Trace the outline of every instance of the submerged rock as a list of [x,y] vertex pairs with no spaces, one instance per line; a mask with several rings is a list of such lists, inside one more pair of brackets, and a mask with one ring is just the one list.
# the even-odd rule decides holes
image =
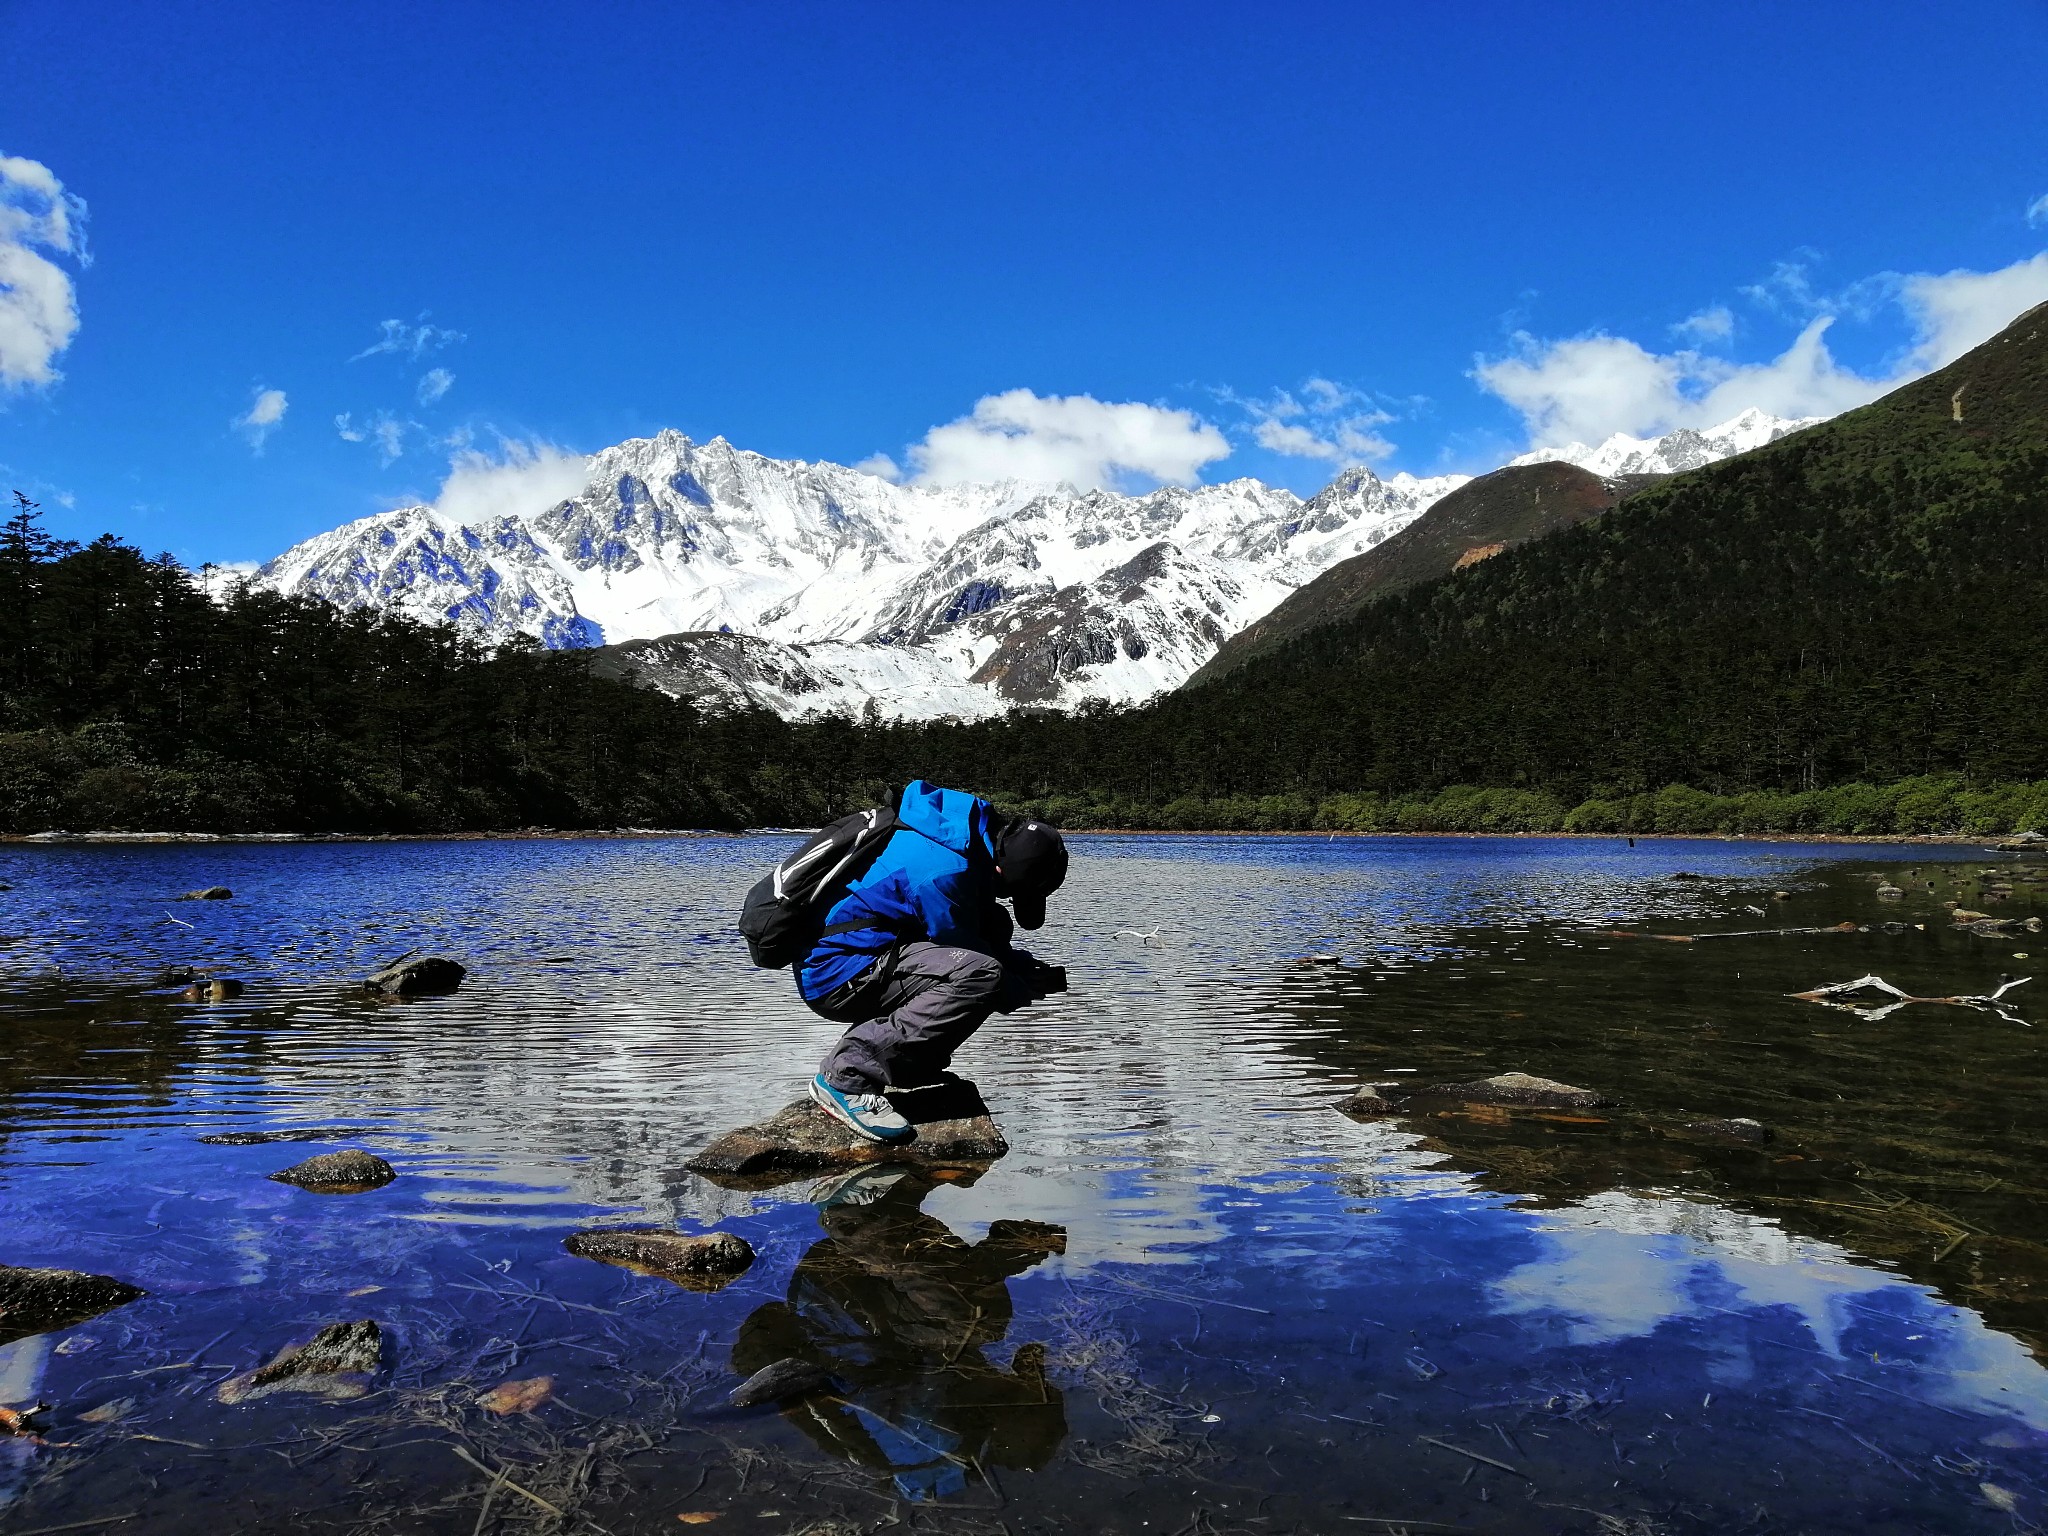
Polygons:
[[744,1239],[729,1233],[691,1235],[664,1229],[599,1228],[576,1233],[564,1240],[564,1247],[572,1254],[663,1278],[688,1289],[707,1292],[719,1290],[749,1269],[755,1253]]
[[18,1267],[0,1264],[0,1345],[30,1335],[76,1325],[147,1294],[142,1289],[111,1277],[59,1269]]
[[835,1169],[880,1162],[904,1162],[938,1166],[986,1165],[1007,1154],[1008,1145],[974,1085],[963,1079],[951,1078],[930,1087],[888,1094],[891,1103],[914,1126],[914,1136],[892,1145],[870,1141],[855,1134],[806,1098],[795,1101],[767,1120],[725,1134],[687,1163],[689,1169],[731,1187],[764,1187]]
[[421,956],[395,962],[366,980],[363,988],[373,994],[388,997],[405,997],[455,991],[467,974],[465,967],[450,959],[437,956]]
[[1879,899],[1892,900],[1903,898],[1904,892],[1900,887],[1886,883],[1881,883],[1875,889],[1875,894]]
[[828,1390],[834,1385],[831,1376],[820,1366],[797,1357],[788,1357],[774,1362],[751,1375],[730,1393],[729,1401],[735,1407],[746,1407],[772,1402],[783,1402]]
[[1759,1121],[1744,1116],[1694,1122],[1686,1126],[1688,1130],[1697,1134],[1750,1144],[1763,1144],[1772,1140],[1774,1134],[1770,1128]]
[[233,894],[230,888],[223,886],[211,886],[181,893],[175,900],[180,901],[223,900],[230,899]]
[[294,1185],[312,1192],[337,1194],[362,1192],[387,1185],[396,1178],[395,1170],[382,1158],[363,1150],[351,1148],[310,1158],[268,1176],[272,1180]]
[[1410,1085],[1387,1082],[1362,1084],[1354,1093],[1337,1104],[1339,1111],[1351,1117],[1361,1119],[1405,1113],[1407,1108],[1400,1100],[1410,1089]]
[[199,1136],[195,1139],[202,1144],[234,1146],[247,1146],[277,1143],[316,1141],[338,1141],[363,1132],[361,1128],[323,1128],[225,1132]]
[[373,1321],[360,1320],[330,1324],[306,1343],[283,1350],[266,1365],[223,1381],[214,1393],[221,1403],[236,1404],[280,1391],[304,1392],[340,1402],[367,1394],[370,1380],[381,1363],[382,1335]]
[[189,965],[173,965],[165,967],[158,972],[152,985],[156,987],[181,987],[203,979],[204,973],[202,969]]
[[1515,1071],[1471,1082],[1436,1085],[1427,1090],[1431,1095],[1459,1099],[1473,1103],[1549,1108],[1588,1109],[1604,1106],[1610,1101],[1594,1091]]

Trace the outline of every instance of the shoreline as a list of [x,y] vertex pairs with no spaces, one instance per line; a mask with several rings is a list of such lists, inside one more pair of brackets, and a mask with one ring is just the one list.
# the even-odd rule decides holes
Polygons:
[[[54,832],[0,834],[0,846],[243,845],[432,842],[708,839],[805,834],[816,828],[757,827],[738,830],[637,828],[572,830],[549,828],[526,828],[485,831],[399,833],[356,833]],[[1849,845],[1978,847],[1987,851],[2020,852],[1990,847],[2013,834],[1846,834],[1781,832],[1729,833],[1458,831],[1249,830],[1243,829],[1191,830],[1132,828],[1087,828],[1066,830],[1068,837],[1245,838],[1352,840],[1373,838],[1613,841],[1839,844]]]

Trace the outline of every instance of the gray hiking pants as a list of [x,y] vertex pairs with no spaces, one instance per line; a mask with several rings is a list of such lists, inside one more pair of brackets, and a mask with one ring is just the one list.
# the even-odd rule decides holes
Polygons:
[[885,1087],[918,1087],[936,1080],[947,1069],[953,1053],[993,1012],[1004,985],[1003,967],[997,960],[981,952],[918,941],[902,946],[894,970],[872,1001],[876,1016],[851,1026],[822,1060],[820,1071],[830,1085],[845,1093],[873,1093]]

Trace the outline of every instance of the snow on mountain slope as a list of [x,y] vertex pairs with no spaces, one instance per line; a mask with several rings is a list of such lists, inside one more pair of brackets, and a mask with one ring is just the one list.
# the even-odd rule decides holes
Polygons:
[[1646,473],[1669,474],[1697,468],[1755,449],[1825,419],[1818,417],[1788,420],[1751,408],[1721,425],[1701,430],[1679,429],[1656,439],[1641,439],[1618,433],[1594,448],[1578,442],[1561,448],[1539,449],[1511,460],[1512,466],[1555,461],[1569,462],[1604,477]]
[[[761,704],[788,715],[876,708],[893,718],[976,717],[1017,705],[1067,708],[1091,698],[1133,703],[1180,685],[1231,635],[1333,564],[1382,543],[1469,476],[1381,478],[1366,468],[1348,469],[1310,500],[1251,479],[1132,495],[1018,483],[937,488],[902,486],[837,464],[779,460],[668,431],[594,454],[582,492],[541,512],[463,523],[422,505],[374,515],[304,541],[259,569],[257,584],[351,608],[374,607],[460,627],[489,644],[528,634],[553,647],[615,647],[655,687],[713,702]],[[1667,471],[1730,456],[1800,426],[1751,412],[1712,430],[1541,451],[1516,463],[1566,457],[1605,474]]]

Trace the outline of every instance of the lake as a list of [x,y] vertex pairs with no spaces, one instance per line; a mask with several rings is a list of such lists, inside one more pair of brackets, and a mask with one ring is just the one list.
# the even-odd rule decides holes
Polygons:
[[[790,837],[0,847],[0,1263],[111,1274],[148,1294],[80,1325],[0,1343],[0,1404],[50,1404],[34,1435],[0,1436],[0,1531],[647,1532],[1147,1532],[2008,1532],[2042,1523],[2048,1418],[2043,981],[1992,1011],[1927,1002],[1859,1013],[1787,995],[1875,973],[1917,998],[1983,993],[2034,968],[2048,938],[1956,930],[1944,902],[2021,918],[2048,907],[2040,862],[1964,848],[1551,839],[1075,837],[1073,875],[1033,947],[1070,968],[1072,991],[985,1028],[954,1064],[983,1091],[1013,1148],[988,1170],[722,1189],[683,1167],[712,1137],[790,1102],[835,1031],[796,1004],[786,974],[751,971],[731,924],[743,892]],[[743,1235],[759,1255],[744,1277],[708,1294],[571,1255],[562,1240],[580,1228],[653,1224]],[[384,1332],[370,1392],[341,1402],[287,1391],[228,1406],[216,1388],[330,1323],[362,1318]],[[1598,1091],[1612,1106],[1569,1113],[1418,1099],[1410,1113],[1353,1119],[1334,1107],[1363,1082],[1453,1083],[1518,1070]],[[398,1179],[365,1194],[315,1195],[265,1177],[306,1155],[354,1145],[388,1158]],[[361,978],[415,948],[470,967],[454,995],[374,1004]],[[829,1370],[833,1389],[783,1409],[727,1403],[742,1376],[791,1354]],[[240,997],[208,1004],[150,984],[173,963],[242,980]],[[229,1147],[201,1135],[294,1130],[319,1139]],[[1847,923],[1854,931],[1670,941],[1692,935]],[[1690,1127],[1732,1116],[1763,1122],[1762,1144]],[[541,1379],[513,1412],[489,1389]],[[172,901],[218,883],[231,901]]]

